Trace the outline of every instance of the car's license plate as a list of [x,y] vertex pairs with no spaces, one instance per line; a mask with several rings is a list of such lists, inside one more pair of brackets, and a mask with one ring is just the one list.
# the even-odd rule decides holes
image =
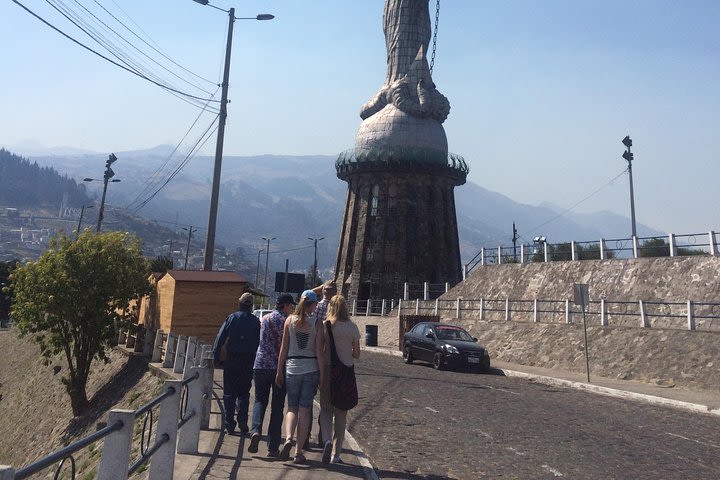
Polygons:
[[479,363],[479,358],[475,357],[467,357],[468,363]]

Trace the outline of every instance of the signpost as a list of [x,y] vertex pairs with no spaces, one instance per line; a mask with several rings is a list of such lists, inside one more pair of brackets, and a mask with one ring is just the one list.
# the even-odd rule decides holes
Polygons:
[[573,286],[574,296],[574,304],[581,306],[583,317],[584,341],[584,346],[586,369],[586,374],[587,382],[590,383],[590,372],[589,365],[588,344],[587,330],[586,317],[586,306],[589,302],[589,292],[588,285],[575,283]]

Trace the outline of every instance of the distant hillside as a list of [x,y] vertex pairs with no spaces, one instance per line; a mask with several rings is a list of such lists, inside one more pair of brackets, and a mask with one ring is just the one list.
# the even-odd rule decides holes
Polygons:
[[84,185],[71,178],[67,174],[62,175],[51,166],[41,166],[22,157],[14,154],[4,149],[0,149],[0,204],[22,208],[31,208],[60,205],[65,194],[69,202],[82,205],[89,202]]

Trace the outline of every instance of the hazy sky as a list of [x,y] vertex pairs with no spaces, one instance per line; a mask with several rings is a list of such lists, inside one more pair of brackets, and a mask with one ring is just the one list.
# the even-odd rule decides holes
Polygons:
[[[549,202],[579,211],[609,210],[629,216],[629,189],[620,140],[629,133],[635,142],[634,172],[637,220],[668,232],[693,233],[720,229],[718,140],[720,104],[720,2],[693,0],[520,1],[442,0],[434,79],[438,89],[450,99],[452,110],[445,126],[451,151],[464,156],[471,168],[470,180],[526,204]],[[335,154],[353,146],[360,106],[376,93],[385,76],[385,50],[382,32],[382,0],[247,0],[242,2],[214,1],[221,8],[236,7],[238,17],[272,12],[277,19],[267,22],[238,20],[235,25],[228,124],[225,145],[226,154]],[[10,0],[0,3],[0,106],[0,143],[21,154],[34,143],[48,147],[67,146],[102,152],[117,152],[180,142],[200,110],[87,52],[38,21]],[[81,4],[143,51],[181,77],[213,93],[221,76],[227,21],[227,14],[186,0],[19,0],[27,7],[87,45],[108,54],[52,8],[48,2],[87,15]],[[167,61],[100,9],[101,4],[143,39],[187,69],[211,82],[194,77]],[[152,69],[178,89],[203,97],[208,95],[155,65]],[[211,116],[203,116],[185,140],[191,144],[211,122]],[[114,38],[132,58],[151,63],[136,50]],[[214,152],[214,136],[202,151]]]

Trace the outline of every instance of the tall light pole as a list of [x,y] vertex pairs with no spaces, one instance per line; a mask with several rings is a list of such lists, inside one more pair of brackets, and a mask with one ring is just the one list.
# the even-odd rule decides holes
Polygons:
[[623,138],[622,142],[626,149],[622,156],[628,163],[628,168],[630,192],[631,215],[632,233],[632,237],[637,237],[636,224],[635,212],[634,197],[633,186],[632,167],[632,163],[634,156],[631,150],[632,144],[632,140],[628,135]]
[[[102,221],[104,217],[104,208],[108,183],[110,182],[115,183],[122,181],[120,179],[114,179],[110,180],[115,174],[110,165],[118,159],[112,152],[106,161],[106,167],[103,178],[103,190],[98,217],[96,232],[100,232]],[[100,181],[102,180],[90,178],[84,178],[83,181],[87,182]]]
[[265,272],[263,290],[265,293],[267,290],[267,283],[268,269],[269,259],[270,241],[276,239],[276,237],[260,237],[267,242],[266,253],[266,257]]
[[93,204],[88,206],[82,205],[81,211],[76,232],[76,240],[79,238],[82,221],[84,213],[85,208],[89,209],[94,208]]
[[225,10],[210,4],[208,0],[193,0],[197,3],[208,6],[228,13],[229,18],[223,78],[221,86],[222,91],[221,96],[215,156],[211,194],[211,199],[205,250],[203,271],[212,271],[215,243],[215,239],[219,194],[219,188],[221,173],[224,138],[227,113],[228,94],[232,40],[234,23],[235,19],[270,20],[275,16],[268,14],[260,14],[255,17],[235,17],[235,8]]
[[184,270],[187,270],[188,261],[190,244],[191,240],[192,234],[197,231],[197,228],[193,228],[193,226],[188,227],[190,228],[182,227],[183,230],[188,231],[188,239],[187,243],[185,259]]
[[325,237],[318,238],[308,237],[308,239],[313,241],[314,243],[314,259],[312,277],[313,277],[313,281],[312,283],[313,287],[316,286],[317,282],[317,247],[318,241],[324,240]]

